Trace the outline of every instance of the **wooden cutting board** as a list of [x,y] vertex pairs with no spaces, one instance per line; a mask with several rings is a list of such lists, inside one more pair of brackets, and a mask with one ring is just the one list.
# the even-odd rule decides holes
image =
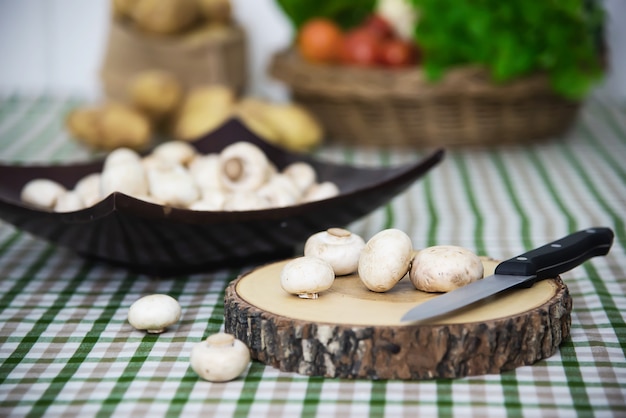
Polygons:
[[[280,287],[280,273],[287,260],[260,267],[240,277],[227,286],[225,300],[225,329],[247,344],[253,358],[281,370],[315,376],[381,379],[414,379],[447,378],[496,373],[534,363],[553,354],[570,332],[572,302],[567,288],[559,278],[543,280],[530,287],[492,297],[452,315],[423,323],[403,323],[399,320],[408,309],[437,295],[416,290],[406,276],[389,293],[370,292],[360,281],[357,275],[337,277],[331,289],[320,294],[318,299],[302,299],[287,293]],[[492,274],[498,262],[483,257],[486,276]]]

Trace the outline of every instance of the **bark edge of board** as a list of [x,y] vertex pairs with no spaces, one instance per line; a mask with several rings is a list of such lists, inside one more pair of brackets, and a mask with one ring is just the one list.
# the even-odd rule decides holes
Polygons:
[[536,362],[552,356],[570,334],[572,300],[567,287],[560,278],[555,279],[557,286],[556,294],[545,303],[527,312],[493,320],[460,324],[411,324],[399,326],[355,326],[340,324],[315,323],[273,314],[257,308],[239,297],[235,288],[242,276],[229,284],[225,293],[225,331],[234,335],[249,347],[253,359],[286,372],[294,372],[304,375],[338,378],[391,379],[414,380],[459,377],[499,373]]

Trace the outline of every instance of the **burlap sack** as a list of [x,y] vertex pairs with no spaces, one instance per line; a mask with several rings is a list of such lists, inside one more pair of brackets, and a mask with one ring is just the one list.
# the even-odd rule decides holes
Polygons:
[[177,76],[185,88],[209,84],[220,84],[232,87],[239,95],[245,90],[247,78],[246,45],[245,32],[238,26],[227,26],[210,25],[176,37],[151,35],[140,31],[125,22],[113,19],[111,25],[105,53],[101,68],[101,76],[104,93],[109,99],[128,100],[128,84],[137,73],[146,70],[159,69],[168,71]]

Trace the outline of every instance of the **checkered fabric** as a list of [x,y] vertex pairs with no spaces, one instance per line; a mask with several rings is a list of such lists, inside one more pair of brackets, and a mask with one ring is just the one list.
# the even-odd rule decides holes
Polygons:
[[[282,372],[254,361],[239,379],[224,384],[200,380],[189,367],[189,354],[193,345],[208,335],[223,329],[223,298],[226,285],[249,267],[163,279],[145,276],[84,259],[70,251],[49,244],[0,221],[0,416],[230,416],[415,417],[419,416],[512,417],[626,416],[626,162],[626,107],[602,97],[592,97],[585,106],[575,127],[561,138],[526,145],[449,151],[443,163],[385,206],[348,227],[366,238],[387,227],[399,228],[410,234],[416,248],[438,244],[455,244],[502,260],[589,226],[609,226],[616,232],[615,243],[608,257],[597,257],[563,275],[573,298],[571,337],[548,359],[506,373],[450,380],[388,381],[326,379]],[[0,100],[0,158],[3,162],[42,163],[86,160],[96,156],[68,137],[63,126],[64,114],[81,102],[71,98],[3,96]],[[183,309],[181,321],[162,335],[150,335],[134,330],[126,320],[129,305],[141,296],[163,292],[178,299]],[[421,158],[427,151],[378,150],[328,145],[317,151],[317,158],[360,165],[393,165]]]

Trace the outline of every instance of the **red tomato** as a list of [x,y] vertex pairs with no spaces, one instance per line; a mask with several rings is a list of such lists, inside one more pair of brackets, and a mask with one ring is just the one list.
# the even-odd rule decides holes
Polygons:
[[328,19],[318,18],[310,20],[304,24],[300,30],[298,38],[298,49],[304,58],[313,62],[331,62],[336,59],[337,49],[342,40],[343,36],[340,27]]
[[389,67],[404,67],[414,65],[418,62],[418,49],[413,43],[397,39],[392,39],[384,42],[382,45],[379,57],[382,64]]
[[383,17],[377,14],[374,14],[369,16],[361,26],[365,30],[371,33],[376,37],[382,40],[385,39],[390,39],[395,37],[395,31],[387,20]]
[[344,36],[343,42],[341,46],[339,55],[341,62],[349,65],[366,66],[374,66],[378,63],[380,55],[381,43],[377,38],[367,31],[359,29],[350,32]]

